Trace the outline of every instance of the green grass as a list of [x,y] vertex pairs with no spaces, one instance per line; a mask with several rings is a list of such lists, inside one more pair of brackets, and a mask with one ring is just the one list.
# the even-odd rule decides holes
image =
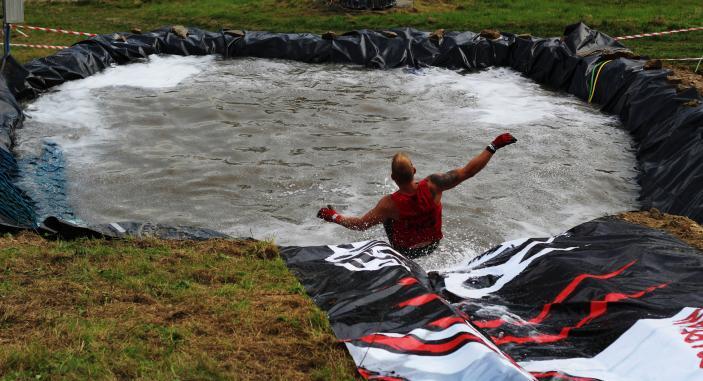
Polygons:
[[[443,28],[449,30],[478,30],[490,28],[545,37],[560,36],[565,25],[581,20],[611,36],[696,26],[703,26],[703,3],[696,0],[684,0],[665,2],[651,0],[639,1],[585,1],[574,3],[565,0],[551,1],[479,1],[457,0],[435,1],[415,1],[415,10],[399,9],[381,12],[367,12],[330,9],[323,0],[203,0],[193,1],[173,0],[169,1],[151,0],[85,0],[73,3],[31,2],[26,4],[26,24],[56,27],[99,33],[128,31],[136,26],[146,31],[165,25],[181,24],[215,30],[223,27],[250,30],[268,30],[278,32],[322,32],[330,30],[340,32],[363,28],[378,29],[407,26],[428,30]],[[657,58],[700,57],[703,53],[703,31],[683,34],[627,41],[626,45],[641,54]],[[15,42],[67,44],[77,41],[75,37],[31,31],[30,38],[16,38]],[[48,55],[52,51],[16,48],[16,56],[23,61],[36,57]]]
[[125,379],[163,380],[350,380],[355,378],[355,368],[345,349],[334,339],[325,314],[314,306],[270,243],[225,241],[193,242],[79,240],[72,242],[49,242],[32,235],[0,238],[0,380],[102,380]]

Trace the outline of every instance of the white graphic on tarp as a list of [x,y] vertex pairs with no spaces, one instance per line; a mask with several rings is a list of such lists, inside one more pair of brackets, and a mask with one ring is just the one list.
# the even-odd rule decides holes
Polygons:
[[[547,245],[554,241],[555,237],[551,237],[545,241],[534,241],[527,245],[517,253],[513,255],[505,262],[495,266],[480,268],[476,268],[511,247],[508,243],[501,246],[491,253],[479,258],[475,261],[469,263],[465,269],[444,273],[445,279],[444,279],[447,290],[454,294],[463,298],[480,298],[497,291],[515,278],[521,273],[535,260],[548,254],[560,251],[571,251],[578,247],[558,248],[554,248],[548,247],[541,250],[527,259],[523,260],[532,249],[538,245]],[[484,288],[468,288],[464,286],[464,282],[471,278],[481,277],[488,275],[500,276],[494,283]]]
[[693,347],[682,338],[681,331],[683,327],[678,322],[691,316],[696,309],[687,307],[671,318],[661,319],[641,319],[599,354],[592,358],[578,358],[520,362],[519,365],[532,372],[543,372],[557,370],[579,377],[589,377],[609,381],[658,381],[665,380],[688,381],[703,381],[702,359],[698,355],[699,349]]
[[327,246],[334,252],[324,260],[345,268],[350,271],[376,271],[385,267],[399,266],[403,267],[410,272],[410,268],[404,263],[400,254],[394,250],[386,243],[379,241],[366,241],[337,246]]
[[[492,259],[509,249],[512,249],[521,245],[525,243],[529,238],[521,238],[515,240],[507,241],[503,243],[499,246],[493,250],[485,253],[481,255],[470,260],[467,265],[461,265],[456,268],[458,270],[469,268],[475,268]],[[543,242],[552,242],[554,238],[552,237]],[[533,243],[529,244],[533,246]]]

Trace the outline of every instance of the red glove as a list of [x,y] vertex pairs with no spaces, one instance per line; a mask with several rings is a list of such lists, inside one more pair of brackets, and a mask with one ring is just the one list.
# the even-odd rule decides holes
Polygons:
[[329,207],[326,208],[322,208],[318,211],[317,216],[317,217],[322,219],[328,222],[337,222],[336,220],[341,216],[333,209]]
[[507,145],[515,143],[518,140],[509,133],[505,133],[496,137],[493,141],[487,148],[490,152],[495,153],[499,149]]

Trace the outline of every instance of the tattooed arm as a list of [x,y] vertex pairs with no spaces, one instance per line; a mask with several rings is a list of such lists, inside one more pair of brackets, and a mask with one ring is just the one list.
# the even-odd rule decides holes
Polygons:
[[452,188],[458,185],[467,179],[472,177],[482,170],[490,160],[494,153],[501,148],[514,143],[518,140],[509,133],[503,133],[495,138],[489,146],[478,155],[471,160],[468,164],[463,167],[452,170],[443,174],[435,174],[428,177],[431,187],[432,193],[437,197],[444,191]]
[[482,170],[490,160],[493,155],[487,148],[470,161],[463,167],[451,170],[445,173],[439,173],[428,176],[428,179],[435,189],[435,193],[437,191],[442,192],[453,188],[462,182],[472,177]]

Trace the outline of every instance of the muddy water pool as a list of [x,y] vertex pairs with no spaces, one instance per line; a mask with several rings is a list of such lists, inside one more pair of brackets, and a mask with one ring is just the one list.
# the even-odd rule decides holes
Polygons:
[[[283,61],[252,59],[219,60],[213,57],[153,57],[147,62],[113,68],[87,79],[66,83],[27,106],[26,126],[19,133],[18,153],[31,173],[39,173],[49,145],[66,181],[50,189],[25,184],[31,193],[60,191],[65,197],[58,207],[72,211],[74,218],[92,223],[137,220],[208,227],[237,236],[272,238],[282,245],[330,244],[384,237],[381,227],[358,233],[315,219],[317,208],[331,203],[342,213],[360,214],[373,207],[380,197],[397,189],[390,178],[390,157],[397,151],[409,152],[421,177],[462,166],[498,134],[507,131],[518,137],[518,143],[500,151],[479,175],[444,195],[444,240],[438,252],[420,261],[427,268],[440,268],[482,251],[506,239],[553,234],[598,216],[637,208],[636,163],[631,139],[616,120],[570,95],[549,91],[511,70],[499,67],[468,74],[437,68],[376,71],[352,66],[315,65]],[[45,214],[57,206],[43,204]]]

